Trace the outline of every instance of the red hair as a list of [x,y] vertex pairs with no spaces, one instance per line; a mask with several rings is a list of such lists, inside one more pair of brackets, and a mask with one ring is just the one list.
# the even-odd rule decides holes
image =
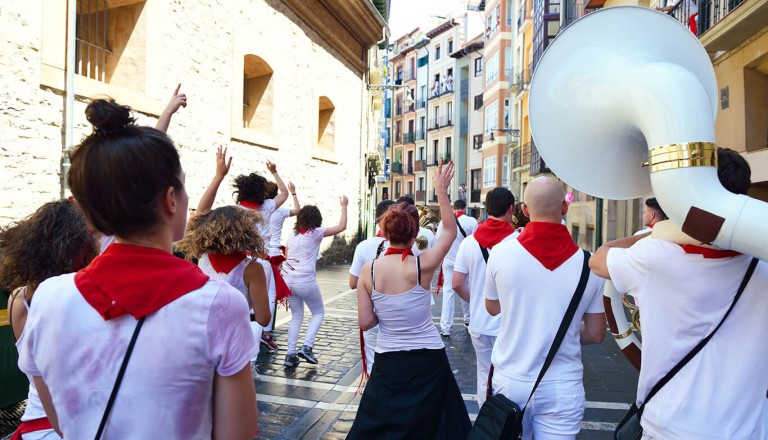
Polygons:
[[391,205],[379,218],[379,223],[383,234],[391,243],[398,244],[407,244],[417,237],[419,230],[419,217],[417,209],[412,205],[404,202]]

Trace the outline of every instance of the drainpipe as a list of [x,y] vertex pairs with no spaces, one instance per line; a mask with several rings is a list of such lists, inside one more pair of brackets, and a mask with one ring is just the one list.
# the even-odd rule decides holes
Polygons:
[[[358,241],[362,240],[365,232],[363,222],[366,217],[364,213],[366,204],[364,200],[365,194],[365,189],[367,186],[367,159],[365,155],[368,146],[367,141],[363,140],[365,135],[364,124],[366,109],[366,71],[368,64],[368,49],[364,53],[364,61],[365,67],[361,75],[361,102],[360,123],[359,164],[361,172],[361,177],[359,181],[358,214],[358,224],[357,237]],[[366,148],[364,149],[364,143]]]
[[596,213],[595,224],[595,249],[599,248],[603,243],[603,198],[596,198]]
[[65,69],[66,75],[65,105],[64,112],[64,124],[62,128],[62,148],[60,162],[60,198],[65,198],[67,185],[67,175],[70,164],[68,152],[73,147],[74,103],[74,81],[76,57],[76,22],[77,0],[68,0],[67,13],[67,57]]

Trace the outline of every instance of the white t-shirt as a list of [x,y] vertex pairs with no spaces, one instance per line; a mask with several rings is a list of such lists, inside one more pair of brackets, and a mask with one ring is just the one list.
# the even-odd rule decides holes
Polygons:
[[286,244],[286,261],[283,265],[285,282],[290,283],[310,282],[315,280],[317,257],[326,230],[325,226],[308,231],[303,234],[293,232]]
[[[266,244],[270,243],[270,228],[269,228],[271,216],[276,209],[276,205],[274,199],[265,199],[261,207],[254,210],[262,216],[262,222],[257,223],[256,227],[266,246]],[[244,208],[245,209],[251,209],[249,208]]]
[[[485,295],[487,299],[500,301],[502,325],[497,340],[504,342],[495,344],[492,354],[492,363],[495,368],[494,374],[499,374],[510,380],[535,381],[539,373],[579,281],[584,256],[581,249],[553,271],[548,270],[515,239],[498,244],[491,250],[486,273]],[[583,297],[562,343],[543,381],[581,380],[583,376],[580,339],[580,323],[585,313],[604,313],[602,297],[603,280],[591,273]]]
[[280,251],[283,224],[286,218],[290,217],[290,209],[281,207],[274,210],[270,216],[269,225],[269,242],[264,242],[268,249],[268,256],[274,256],[281,255],[281,249]]
[[[486,309],[484,292],[485,284],[486,264],[478,242],[471,234],[460,244],[454,265],[454,272],[467,274],[467,282],[470,294],[470,314],[471,318],[469,326],[470,332],[491,336],[498,336],[501,324],[500,316],[491,316]],[[516,237],[520,233],[514,232],[502,240],[502,243]]]
[[[372,237],[361,242],[356,246],[352,263],[349,272],[352,275],[359,278],[362,267],[367,263],[374,260],[379,246],[383,242],[385,242],[380,256],[383,256],[389,246],[389,242],[382,237]],[[415,244],[412,247],[413,256],[418,256],[421,252]]]
[[[103,436],[137,439],[164,438],[210,438],[212,429],[214,373],[228,377],[242,370],[257,353],[258,346],[250,329],[247,304],[242,294],[224,282],[210,279],[203,287],[180,297],[147,317],[139,335]],[[48,279],[39,286],[19,345],[20,349],[19,366],[27,375],[43,377],[50,391],[60,426],[66,438],[77,439],[93,438],[103,413],[137,321],[130,314],[106,321],[85,300],[74,284],[74,273]],[[162,419],[162,423],[136,422]]]
[[[761,415],[768,388],[768,352],[765,348],[765,336],[768,332],[768,264],[760,262],[744,292],[732,312],[712,339],[649,403],[643,413],[642,424],[648,434],[655,438],[751,440],[765,438],[768,425]],[[607,256],[607,266],[612,280],[618,291],[630,293],[641,301],[641,315],[643,346],[638,391],[638,402],[642,402],[657,381],[714,329],[730,306],[752,258],[744,255],[727,258],[704,258],[700,255],[685,253],[679,245],[659,239],[645,238],[628,249],[611,248]]]
[[[457,227],[457,234],[448,252],[444,258],[444,260],[450,264],[455,261],[459,246],[465,238]],[[477,220],[472,217],[463,214],[462,216],[458,217],[458,221],[461,226],[468,237],[472,235],[478,226]],[[443,231],[442,222],[439,223],[437,230],[436,237],[439,237]]]

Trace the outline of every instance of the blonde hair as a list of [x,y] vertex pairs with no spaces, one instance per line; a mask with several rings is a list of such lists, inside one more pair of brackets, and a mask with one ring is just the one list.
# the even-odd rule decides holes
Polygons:
[[256,228],[256,224],[262,222],[262,217],[254,210],[240,208],[233,206],[225,206],[211,211],[205,214],[194,216],[190,221],[184,238],[176,244],[176,248],[184,254],[187,259],[198,258],[206,253],[233,254],[242,253],[251,254],[256,256],[265,254],[265,247],[263,239]]

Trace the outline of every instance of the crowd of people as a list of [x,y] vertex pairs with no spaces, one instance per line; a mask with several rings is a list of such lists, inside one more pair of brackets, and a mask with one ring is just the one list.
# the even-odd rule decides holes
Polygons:
[[[324,317],[323,301],[315,273],[322,240],[346,230],[348,197],[340,196],[339,223],[327,227],[317,206],[300,204],[294,184],[284,182],[273,162],[265,162],[272,181],[255,172],[234,177],[234,204],[214,208],[214,200],[233,163],[224,147],[216,151],[215,174],[190,218],[184,173],[176,147],[165,133],[173,113],[187,102],[177,91],[156,128],[137,126],[129,108],[105,99],[90,102],[85,113],[94,130],[71,152],[70,199],[47,203],[28,217],[0,230],[0,280],[13,291],[9,309],[21,369],[30,379],[28,405],[14,439],[101,438],[253,438],[258,422],[255,387],[257,353],[279,349],[271,333],[278,303],[291,306],[284,366],[320,362],[313,348]],[[655,199],[647,199],[644,215],[647,231],[602,245],[593,255],[580,251],[563,222],[570,200],[559,180],[544,176],[529,182],[521,204],[507,188],[496,187],[485,194],[486,219],[480,222],[466,214],[466,203],[448,198],[455,167],[441,162],[432,177],[441,215],[436,234],[421,226],[412,197],[380,202],[376,209],[377,234],[357,244],[348,283],[357,293],[363,375],[368,379],[348,438],[466,439],[473,427],[444,348],[454,326],[455,295],[461,299],[463,319],[476,354],[478,404],[499,393],[523,408],[523,439],[576,439],[586,406],[580,346],[602,342],[607,331],[602,291],[605,277],[637,299],[642,308],[643,348],[637,401],[646,439],[768,439],[767,358],[759,347],[766,326],[768,267],[755,261],[743,279],[752,257],[698,242],[670,222]],[[734,193],[747,194],[750,168],[737,152],[718,150],[720,183]],[[701,341],[709,342],[662,390],[657,384]],[[432,320],[433,276],[439,268],[437,295],[442,288],[442,314],[438,328]],[[297,221],[284,246],[281,242],[283,222],[294,215]],[[302,344],[298,344],[305,304],[312,314]],[[154,419],[162,413],[163,423],[136,423]],[[282,207],[291,197],[292,208]]]

